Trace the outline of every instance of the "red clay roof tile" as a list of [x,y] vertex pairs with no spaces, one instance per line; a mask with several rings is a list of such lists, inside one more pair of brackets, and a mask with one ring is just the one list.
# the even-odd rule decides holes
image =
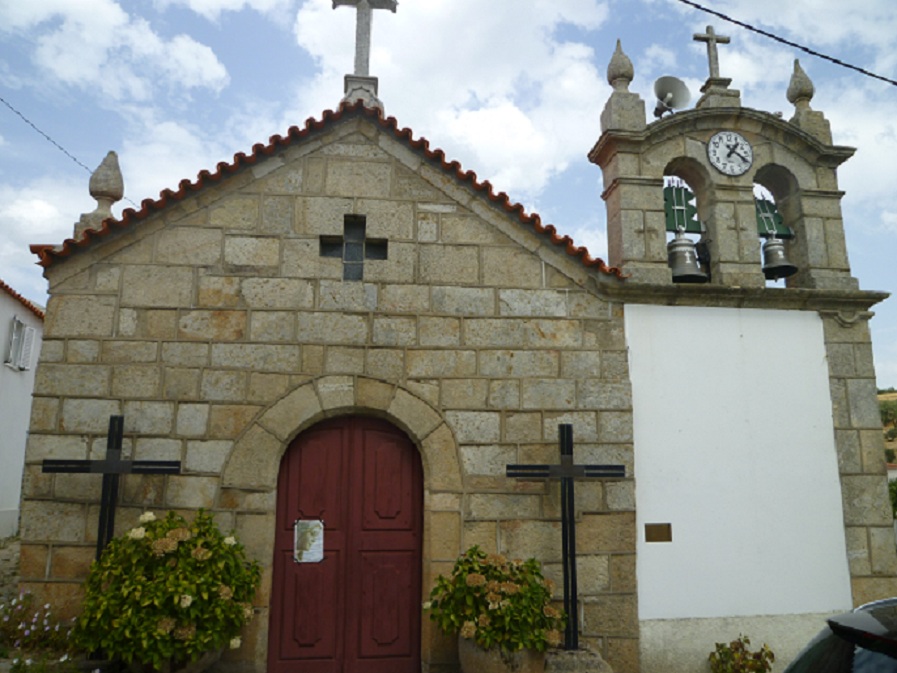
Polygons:
[[212,183],[218,182],[232,174],[325,129],[330,125],[353,116],[365,116],[424,156],[429,162],[439,165],[444,171],[483,195],[495,205],[516,216],[522,225],[533,227],[535,231],[548,237],[552,244],[563,247],[567,254],[580,260],[584,266],[621,279],[626,277],[619,268],[607,266],[603,260],[591,257],[586,248],[577,246],[568,235],[559,235],[554,225],[543,225],[538,214],[527,214],[521,204],[511,202],[507,194],[503,192],[495,193],[489,181],[480,182],[473,171],[464,171],[458,161],[448,161],[442,149],[431,150],[425,138],[414,138],[411,129],[399,127],[395,117],[384,118],[380,110],[364,107],[360,101],[352,104],[342,103],[337,111],[326,110],[320,120],[308,118],[303,129],[293,125],[285,136],[273,135],[266,146],[260,143],[253,145],[251,154],[237,153],[232,163],[219,162],[214,173],[204,170],[199,173],[196,181],[181,180],[176,191],[164,189],[157,200],[144,199],[139,210],[125,209],[120,219],[108,218],[96,229],[85,230],[79,239],[68,238],[59,246],[36,244],[30,246],[30,250],[39,257],[39,265],[47,267],[119,229],[127,228]]

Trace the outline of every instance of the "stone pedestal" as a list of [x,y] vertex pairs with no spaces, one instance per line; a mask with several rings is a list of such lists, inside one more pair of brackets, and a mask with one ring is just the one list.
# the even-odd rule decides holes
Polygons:
[[546,673],[613,673],[613,669],[598,653],[585,649],[580,649],[575,651],[553,650],[546,653],[545,669]]

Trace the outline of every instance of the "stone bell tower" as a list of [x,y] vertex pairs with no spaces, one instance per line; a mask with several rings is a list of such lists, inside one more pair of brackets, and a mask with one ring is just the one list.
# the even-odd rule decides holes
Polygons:
[[[786,97],[795,107],[791,118],[742,106],[740,93],[720,73],[716,47],[729,41],[709,28],[694,39],[707,43],[710,72],[694,108],[671,112],[661,104],[648,124],[644,100],[629,90],[635,69],[618,42],[606,74],[613,91],[601,115],[601,135],[588,157],[603,171],[610,261],[629,277],[606,292],[623,304],[632,391],[641,673],[682,673],[700,668],[716,641],[735,639],[740,631],[768,644],[786,664],[831,615],[870,600],[897,595],[897,569],[868,324],[872,306],[888,295],[861,290],[849,267],[836,170],[855,150],[833,144],[829,122],[809,105],[815,88],[796,60]],[[682,273],[686,261],[695,272]]]
[[[707,34],[695,37],[709,43],[710,74],[694,109],[675,113],[647,125],[643,100],[627,89],[633,77],[633,66],[618,44],[608,68],[608,80],[614,89],[601,117],[602,136],[588,157],[603,169],[608,216],[609,262],[626,270],[636,282],[672,283],[667,261],[665,214],[662,194],[665,176],[679,176],[694,192],[711,284],[733,287],[760,287],[764,285],[754,192],[755,183],[771,192],[784,225],[795,233],[784,246],[798,273],[786,280],[789,288],[857,289],[857,281],[851,277],[845,245],[836,168],[853,155],[853,148],[832,145],[829,124],[822,114],[809,108],[815,88],[797,61],[787,95],[796,108],[793,117],[787,121],[776,115],[741,106],[739,91],[728,88],[731,80],[719,76],[716,43],[729,41],[708,28]],[[729,140],[721,153],[714,152],[712,143]]]

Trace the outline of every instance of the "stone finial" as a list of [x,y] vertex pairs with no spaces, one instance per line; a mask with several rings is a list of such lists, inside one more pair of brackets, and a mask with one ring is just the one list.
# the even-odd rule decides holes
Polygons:
[[810,102],[815,92],[815,88],[812,82],[800,65],[799,59],[794,59],[794,68],[786,94],[788,101],[794,105],[798,111],[801,111],[810,109]]
[[634,76],[634,69],[632,63],[622,50],[621,43],[618,38],[615,50],[612,56],[607,69],[607,79],[613,89],[601,115],[601,131],[614,130],[622,130],[639,131],[646,127],[645,105],[637,93],[630,92],[628,87]]
[[123,197],[124,191],[123,180],[116,152],[110,151],[92,174],[89,183],[89,191],[91,195],[97,202],[97,208],[92,213],[84,213],[75,225],[75,238],[79,237],[86,229],[96,228],[106,219],[113,216],[111,209],[112,205]]
[[793,73],[786,94],[788,99],[795,107],[795,113],[789,122],[812,135],[824,143],[831,144],[832,138],[830,124],[825,118],[822,112],[811,110],[810,102],[815,92],[815,88],[811,80],[799,64],[799,60],[795,59]]
[[607,72],[607,81],[615,90],[623,92],[628,91],[628,87],[634,77],[634,69],[631,61],[622,49],[620,39],[617,39],[615,50],[608,65]]
[[123,180],[117,155],[115,151],[110,151],[91,176],[89,183],[89,192],[98,202],[97,211],[101,210],[111,215],[111,205],[115,202],[122,199],[124,192]]

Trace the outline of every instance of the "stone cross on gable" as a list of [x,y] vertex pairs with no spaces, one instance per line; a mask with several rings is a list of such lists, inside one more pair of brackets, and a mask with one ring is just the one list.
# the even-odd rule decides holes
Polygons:
[[355,75],[365,77],[369,76],[369,64],[371,45],[371,35],[372,15],[374,9],[387,9],[395,13],[397,5],[397,0],[333,0],[333,9],[343,5],[356,7],[357,12],[356,23],[356,34]]
[[720,79],[717,44],[727,44],[731,41],[729,37],[716,35],[712,26],[707,26],[705,34],[694,34],[693,39],[696,41],[706,42],[707,44],[710,73],[710,79]]

